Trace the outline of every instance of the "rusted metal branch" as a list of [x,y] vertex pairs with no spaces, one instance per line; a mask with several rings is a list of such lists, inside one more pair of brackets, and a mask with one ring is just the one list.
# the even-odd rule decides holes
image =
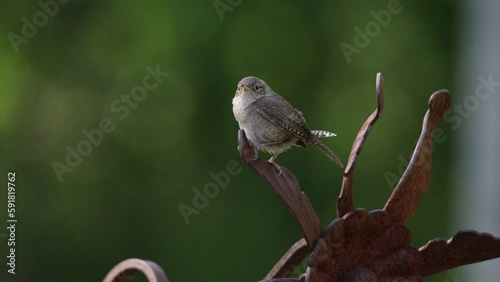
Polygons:
[[265,279],[270,279],[282,277],[288,277],[293,271],[300,263],[310,252],[310,250],[306,243],[305,239],[301,239],[292,246],[282,257],[266,276]]
[[384,102],[383,90],[384,86],[384,82],[382,74],[378,72],[376,79],[376,93],[377,107],[373,113],[368,118],[362,126],[357,135],[353,143],[351,151],[344,173],[341,192],[337,201],[337,217],[342,217],[349,212],[354,211],[353,192],[353,175],[354,169],[361,151],[369,134],[375,123],[382,114]]
[[141,272],[145,275],[149,282],[168,282],[168,278],[162,268],[152,261],[144,260],[134,258],[125,260],[116,265],[106,276],[102,282],[125,282],[136,276],[134,275],[138,272]]
[[421,194],[428,192],[430,186],[432,162],[432,135],[449,107],[451,98],[450,93],[446,90],[439,90],[432,94],[429,100],[429,109],[424,118],[421,134],[409,164],[407,168],[384,208],[388,212],[393,216],[394,220],[403,222],[415,213],[419,208]]
[[276,165],[260,159],[246,137],[245,132],[240,129],[238,135],[238,139],[240,155],[244,161],[260,176],[261,176],[287,208],[298,223],[303,233],[308,246],[311,250],[315,241],[322,232],[320,221],[310,201],[304,192],[301,191],[299,184],[295,176],[287,168],[282,166],[278,168]]

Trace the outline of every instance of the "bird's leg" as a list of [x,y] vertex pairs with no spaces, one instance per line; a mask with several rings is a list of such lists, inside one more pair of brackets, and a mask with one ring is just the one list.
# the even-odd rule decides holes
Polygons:
[[272,156],[268,161],[268,162],[273,163],[275,162],[275,160],[279,154],[280,153],[276,153],[272,155]]
[[267,161],[270,163],[274,165],[278,170],[279,171],[278,175],[279,177],[282,173],[282,171],[281,166],[278,165],[275,161],[275,160],[279,154],[280,153],[277,153],[273,154],[271,158]]

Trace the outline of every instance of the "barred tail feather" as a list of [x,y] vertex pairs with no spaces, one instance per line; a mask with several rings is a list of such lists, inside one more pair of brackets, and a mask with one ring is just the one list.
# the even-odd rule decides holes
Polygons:
[[334,133],[322,130],[312,130],[311,132],[313,136],[317,137],[318,138],[326,138],[336,136],[336,134]]
[[327,146],[317,139],[313,141],[312,144],[325,153],[329,158],[335,162],[341,167],[343,168],[344,167],[341,161]]

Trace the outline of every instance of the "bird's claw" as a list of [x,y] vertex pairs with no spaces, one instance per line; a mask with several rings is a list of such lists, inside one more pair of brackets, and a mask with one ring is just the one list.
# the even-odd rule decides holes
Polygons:
[[272,164],[278,171],[279,173],[277,175],[278,177],[282,175],[282,170],[281,166],[276,163],[273,161],[269,160],[268,162]]
[[260,158],[259,157],[259,156],[257,147],[253,146],[252,147],[254,151],[254,153],[255,157],[250,161],[255,161]]

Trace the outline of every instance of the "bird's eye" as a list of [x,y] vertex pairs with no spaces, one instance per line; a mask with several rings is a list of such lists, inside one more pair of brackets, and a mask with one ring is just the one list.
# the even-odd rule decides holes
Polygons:
[[257,83],[254,87],[255,91],[259,91],[261,88],[262,87],[258,84]]

